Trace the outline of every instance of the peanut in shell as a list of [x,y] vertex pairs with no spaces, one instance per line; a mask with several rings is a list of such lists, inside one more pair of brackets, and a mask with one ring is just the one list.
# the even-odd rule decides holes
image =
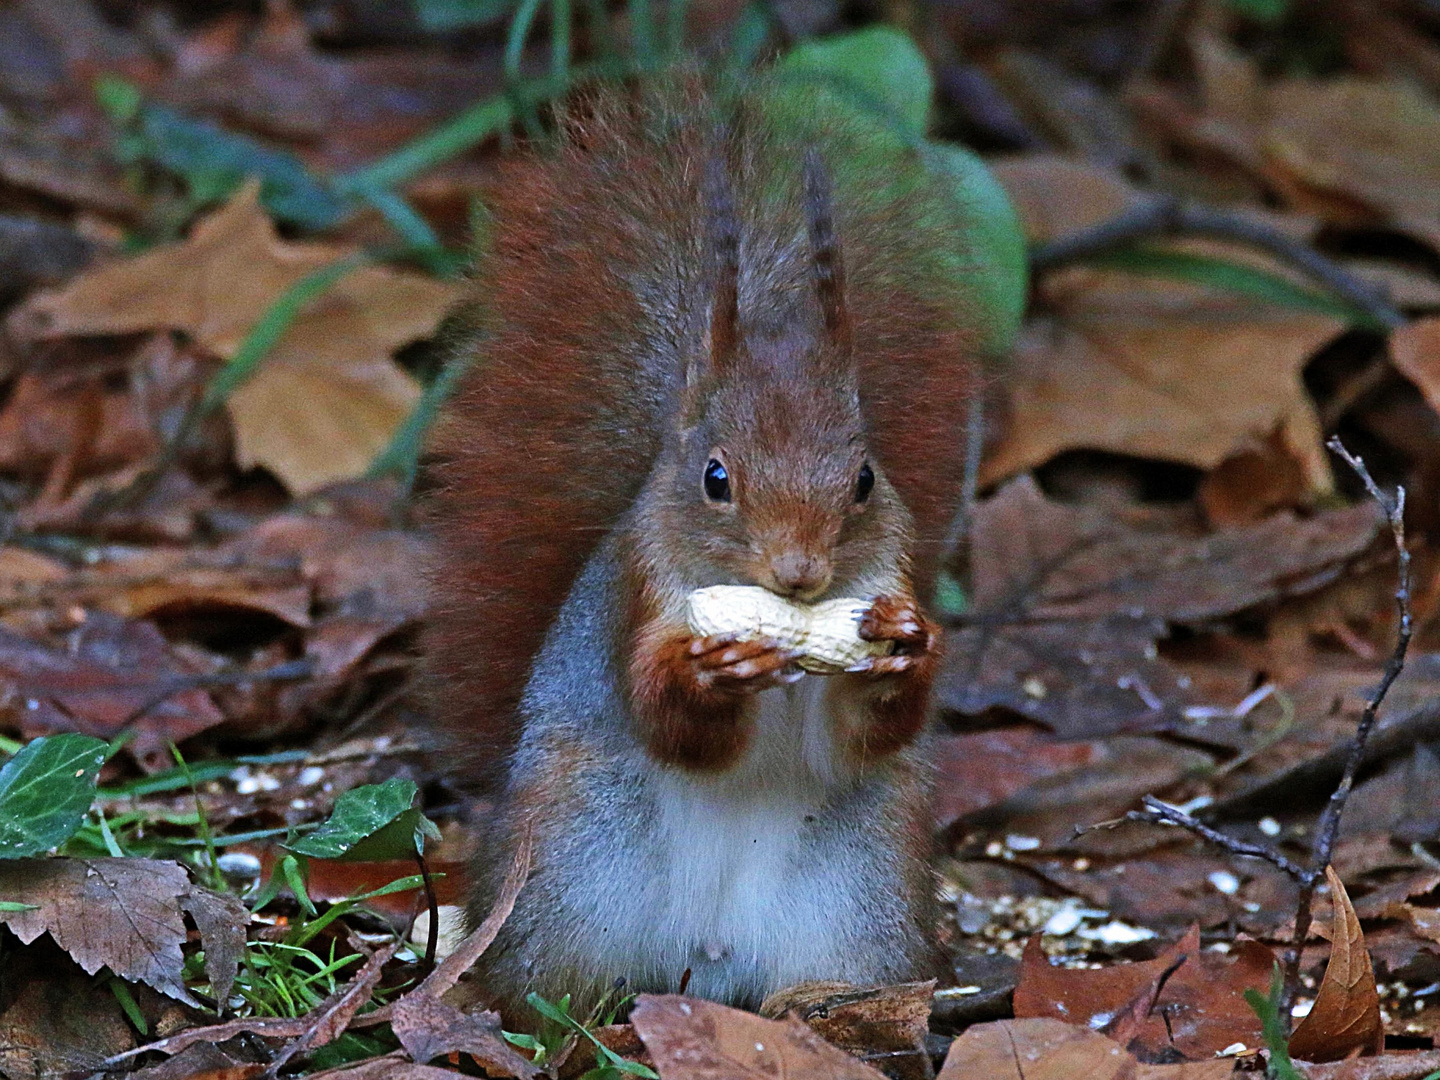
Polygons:
[[867,599],[841,598],[810,605],[792,602],[758,586],[713,586],[692,591],[689,598],[689,627],[700,636],[733,634],[745,639],[768,638],[802,653],[796,663],[808,672],[835,675],[868,658],[890,655],[894,642],[870,642],[859,638],[859,623],[872,604]]

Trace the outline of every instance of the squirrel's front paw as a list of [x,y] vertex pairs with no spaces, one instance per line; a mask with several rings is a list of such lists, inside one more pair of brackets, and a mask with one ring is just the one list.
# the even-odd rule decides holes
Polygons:
[[891,655],[867,658],[846,671],[877,676],[893,675],[913,670],[928,658],[935,648],[939,629],[921,613],[912,598],[899,596],[878,598],[860,620],[858,634],[861,639],[874,642],[889,641],[894,643],[894,651]]
[[696,684],[703,690],[737,693],[749,693],[795,682],[805,673],[794,664],[802,653],[769,639],[744,640],[735,635],[723,634],[693,638],[687,646],[686,652]]

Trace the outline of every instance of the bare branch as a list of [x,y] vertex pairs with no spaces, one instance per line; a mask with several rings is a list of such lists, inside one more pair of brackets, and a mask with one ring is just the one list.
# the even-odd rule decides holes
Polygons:
[[1337,438],[1331,438],[1326,445],[1354,470],[1385,514],[1397,550],[1398,564],[1395,598],[1399,621],[1395,645],[1379,682],[1366,704],[1352,740],[1342,776],[1324,809],[1316,827],[1308,875],[1302,882],[1291,945],[1286,957],[1286,989],[1284,1003],[1288,1006],[1298,987],[1301,953],[1311,925],[1314,892],[1331,860],[1342,816],[1364,756],[1367,742],[1374,727],[1378,710],[1389,690],[1402,671],[1413,629],[1410,595],[1410,555],[1405,542],[1404,520],[1405,490],[1399,486],[1393,499],[1381,490],[1360,458],[1350,453]]
[[1294,879],[1303,882],[1309,878],[1310,871],[1292,861],[1278,851],[1268,846],[1243,841],[1213,828],[1179,808],[1151,796],[1145,796],[1142,801],[1146,809],[1127,813],[1126,820],[1180,827],[1237,856],[1259,859],[1270,863]]

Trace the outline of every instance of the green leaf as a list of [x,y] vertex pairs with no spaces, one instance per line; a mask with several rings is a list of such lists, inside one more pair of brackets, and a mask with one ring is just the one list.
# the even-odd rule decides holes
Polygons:
[[136,84],[113,74],[105,73],[97,77],[94,86],[97,101],[112,121],[117,124],[126,125],[134,121],[139,112],[142,102],[142,92]]
[[279,874],[289,886],[297,901],[305,912],[312,917],[317,914],[317,909],[309,896],[300,860],[295,855],[286,855],[279,863]]
[[1028,266],[1023,231],[1007,195],[980,159],[959,147],[926,142],[922,125],[902,120],[903,106],[895,98],[879,102],[874,89],[845,74],[834,73],[819,82],[798,81],[801,75],[816,76],[815,69],[802,65],[792,72],[785,65],[763,92],[763,108],[770,124],[789,141],[819,146],[848,202],[888,214],[888,205],[900,206],[911,227],[899,240],[907,245],[905,255],[913,266],[911,287],[983,327],[982,348],[996,356],[1009,351],[1028,298]]
[[393,777],[381,784],[358,787],[341,795],[329,819],[309,835],[289,842],[285,846],[290,850],[309,857],[360,861],[410,858],[423,849],[424,836],[438,839],[437,827],[412,807],[417,791],[415,782]]
[[40,909],[38,905],[29,904],[21,902],[9,901],[0,901],[0,912],[20,912]]
[[1267,1076],[1274,1080],[1303,1080],[1288,1054],[1288,1038],[1279,1007],[1283,992],[1283,975],[1279,964],[1275,963],[1272,968],[1272,976],[1268,996],[1262,995],[1253,988],[1244,990],[1244,998],[1262,1022],[1262,1035],[1269,1053]]
[[858,96],[880,105],[900,122],[904,130],[915,137],[924,136],[935,84],[924,57],[908,35],[890,26],[874,26],[863,30],[798,45],[778,65],[781,72],[817,78],[849,89]]
[[106,742],[87,736],[69,733],[34,739],[0,769],[0,859],[18,859],[40,854],[64,842],[78,830],[93,800],[99,771],[105,760]]
[[929,143],[925,163],[957,206],[968,225],[967,246],[952,272],[965,275],[975,298],[975,312],[983,321],[988,350],[997,355],[1007,352],[1015,341],[1028,300],[1028,263],[1026,243],[1020,220],[1006,192],[979,157],[958,145]]
[[504,17],[513,7],[511,0],[412,0],[412,6],[422,27],[431,33],[443,33],[496,21]]

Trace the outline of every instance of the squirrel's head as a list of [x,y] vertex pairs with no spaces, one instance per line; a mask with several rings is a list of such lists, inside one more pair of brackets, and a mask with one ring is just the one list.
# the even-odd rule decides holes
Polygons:
[[833,588],[852,588],[896,567],[908,517],[867,444],[845,295],[845,272],[832,221],[829,181],[817,152],[805,154],[803,206],[807,225],[809,298],[800,305],[781,300],[783,315],[762,327],[747,324],[739,305],[740,225],[721,166],[713,165],[707,179],[715,273],[706,339],[687,368],[678,444],[665,475],[667,515],[682,534],[686,576],[695,581],[760,585],[780,595],[809,602]]

